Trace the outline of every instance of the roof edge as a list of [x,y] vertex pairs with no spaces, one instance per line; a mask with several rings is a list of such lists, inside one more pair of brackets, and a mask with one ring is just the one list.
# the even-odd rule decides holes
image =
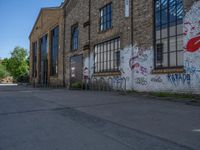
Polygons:
[[40,9],[39,13],[35,22],[29,35],[29,40],[30,38],[37,23],[43,11],[48,10],[57,10],[62,9],[61,6],[57,6],[59,7],[44,7]]

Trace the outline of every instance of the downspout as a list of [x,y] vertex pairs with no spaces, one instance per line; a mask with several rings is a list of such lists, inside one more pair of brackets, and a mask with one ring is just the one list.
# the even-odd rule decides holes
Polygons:
[[90,63],[88,65],[89,69],[88,67],[89,73],[89,78],[90,80],[91,69],[91,65],[90,67],[91,61],[91,54],[90,56],[91,52],[91,44],[90,46],[91,42],[90,43],[91,39],[91,0],[89,0],[89,23],[88,34],[89,48],[89,53],[88,51],[89,55],[88,53],[89,57],[88,63]]
[[[133,13],[133,0],[131,0],[131,47],[132,45],[131,50],[131,57],[133,57],[134,53],[134,48],[133,50],[134,44],[134,32],[133,34],[134,28]],[[131,80],[132,84],[131,82],[132,90],[134,90],[134,72],[135,71],[131,70]]]
[[63,16],[65,18],[61,19],[64,20],[63,26],[64,24],[63,31],[64,29],[63,34],[64,32],[63,37],[63,86],[66,87],[65,78],[65,70],[66,72],[65,67],[66,69],[65,64],[65,45],[66,47],[65,42],[65,37],[66,39],[65,34],[65,30],[66,26],[65,28],[66,24],[66,14],[65,7],[62,9],[64,9]]

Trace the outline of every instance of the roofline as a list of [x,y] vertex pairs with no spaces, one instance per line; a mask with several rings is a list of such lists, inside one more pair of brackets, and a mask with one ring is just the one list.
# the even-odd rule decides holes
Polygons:
[[60,8],[61,6],[62,8],[66,6],[71,0],[66,0],[61,4]]
[[[45,7],[41,8],[36,20],[29,35],[29,40],[30,38],[37,23],[41,15],[42,11],[49,10],[57,10],[62,9],[61,6],[57,6],[59,7]],[[62,5],[62,4],[61,3],[61,5]]]

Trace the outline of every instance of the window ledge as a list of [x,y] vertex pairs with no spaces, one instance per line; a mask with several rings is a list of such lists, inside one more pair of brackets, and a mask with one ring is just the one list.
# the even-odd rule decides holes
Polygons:
[[113,25],[112,27],[105,30],[101,30],[103,31],[99,30],[98,33],[101,34],[102,34],[107,32],[113,29]]
[[53,79],[57,79],[58,77],[58,75],[51,75],[50,78]]
[[116,76],[121,75],[120,71],[114,71],[116,72],[112,71],[114,72],[106,72],[98,73],[94,73],[94,76]]
[[152,72],[152,74],[164,74],[177,73],[184,73],[185,72],[184,67],[178,67],[174,68],[168,68],[154,69]]

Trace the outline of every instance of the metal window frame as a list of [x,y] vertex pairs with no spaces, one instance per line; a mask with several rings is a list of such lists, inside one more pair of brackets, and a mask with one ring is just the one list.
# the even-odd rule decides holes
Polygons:
[[[99,18],[100,16],[99,26],[99,30],[100,32],[105,31],[111,28],[112,28],[112,19],[113,11],[112,13],[113,7],[112,9],[113,5],[112,7],[112,2],[109,3],[105,5],[101,8],[99,10],[100,14]],[[103,14],[101,17],[101,13],[103,10]],[[105,10],[106,13],[104,15],[104,8]],[[108,17],[109,15],[110,19],[108,21]],[[111,24],[108,26],[106,25]],[[104,18],[105,16],[105,20]]]
[[[94,59],[96,58],[96,61],[94,60],[94,72],[97,73],[117,72],[119,71],[120,61],[120,44],[119,46],[120,41],[120,37],[118,37],[95,45],[94,48],[94,49],[98,49],[96,50],[98,51],[94,52]],[[115,42],[117,42],[117,47],[115,47]],[[111,46],[113,43],[113,48],[111,51]],[[116,53],[119,53],[119,56],[114,56],[118,54]],[[113,59],[111,60],[112,57],[111,56],[113,53]],[[104,58],[105,54],[106,52],[106,58]],[[105,65],[106,63],[106,68],[104,67]],[[103,56],[103,60],[102,58]],[[105,48],[107,49],[104,49]]]
[[[183,48],[182,50],[178,50],[178,40],[177,40],[179,36],[183,36],[183,33],[179,34],[177,32],[178,25],[182,23],[183,21],[183,17],[182,19],[178,19],[178,15],[176,14],[176,18],[175,21],[171,22],[170,19],[170,12],[169,14],[170,8],[175,6],[176,12],[177,14],[178,9],[177,8],[181,3],[183,8],[181,16],[184,12],[183,13],[183,9],[184,11],[183,0],[179,4],[176,0],[175,4],[170,7],[169,2],[169,0],[165,0],[167,1],[167,5],[166,8],[163,9],[161,6],[161,0],[159,0],[157,1],[160,1],[160,6],[159,10],[156,10],[156,2],[157,0],[154,0],[153,3],[154,12],[153,10],[154,20],[153,18],[154,24],[153,28],[154,36],[154,50],[155,48],[154,55],[154,68],[157,69],[170,68],[179,67],[183,67],[183,65],[178,65],[178,52],[183,51]],[[168,65],[167,67],[163,67],[163,61],[159,67],[157,64],[157,41],[159,40],[161,44],[164,39],[167,39],[167,52],[163,52],[163,55],[166,54],[168,55]],[[163,24],[162,23],[162,12],[165,10],[167,10],[167,27],[164,27],[167,28],[167,37],[163,38],[162,37],[162,31],[164,28],[162,28]],[[175,53],[176,55],[176,64],[175,66],[171,66],[170,64],[171,60],[170,55],[171,53]],[[170,51],[170,39],[174,38],[175,36],[175,47],[176,47],[174,51]],[[171,26],[175,26],[175,35],[171,36],[170,35],[170,27],[173,27]],[[156,23],[157,12],[159,12],[160,16],[160,22],[158,27]],[[161,38],[157,39],[157,35],[156,32],[158,31],[157,28],[159,28],[160,33],[160,37]],[[175,25],[170,25],[171,23],[175,23]]]

